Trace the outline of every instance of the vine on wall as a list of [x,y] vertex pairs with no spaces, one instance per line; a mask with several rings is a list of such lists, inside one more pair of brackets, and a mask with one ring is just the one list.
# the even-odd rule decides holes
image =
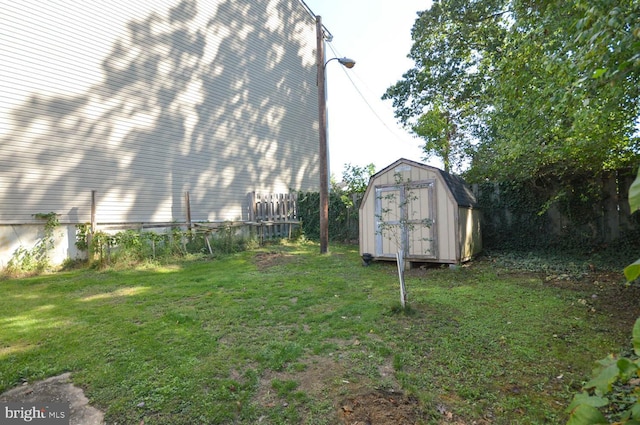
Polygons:
[[50,254],[55,246],[55,230],[59,225],[58,214],[54,212],[47,213],[38,213],[33,215],[34,218],[45,222],[42,236],[30,250],[21,245],[14,252],[7,265],[6,271],[10,274],[37,273],[41,273],[50,267]]
[[595,247],[610,243],[615,240],[628,237],[640,229],[637,215],[631,215],[627,208],[623,208],[627,198],[621,194],[627,190],[622,172],[611,176],[576,176],[569,182],[543,178],[522,182],[481,183],[475,186],[479,205],[483,213],[483,242],[486,249],[504,249],[525,250],[543,248],[573,249],[588,246]]

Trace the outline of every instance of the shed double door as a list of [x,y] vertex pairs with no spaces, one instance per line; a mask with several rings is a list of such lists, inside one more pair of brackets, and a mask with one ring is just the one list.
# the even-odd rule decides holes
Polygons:
[[375,187],[375,203],[376,257],[395,257],[400,248],[405,252],[407,258],[437,259],[435,203],[435,180],[425,181],[394,185],[383,185]]

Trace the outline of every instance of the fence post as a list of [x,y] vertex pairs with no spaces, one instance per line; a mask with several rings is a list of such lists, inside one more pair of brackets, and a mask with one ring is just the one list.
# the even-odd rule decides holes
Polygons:
[[256,192],[254,191],[249,193],[249,204],[248,217],[250,222],[255,222],[256,220]]
[[189,231],[192,229],[191,211],[190,206],[190,196],[189,191],[185,191],[184,194],[185,205],[186,215],[186,219],[187,227]]
[[617,187],[615,173],[607,173],[603,176],[602,183],[603,196],[602,197],[604,218],[603,238],[604,242],[610,242],[618,238],[620,228],[618,206],[618,202]]
[[288,194],[281,194],[281,221],[285,222],[281,225],[280,233],[280,237],[283,237],[289,233],[288,228],[290,226],[288,218]]
[[272,225],[268,227],[268,234],[269,238],[273,238],[274,234],[274,228],[273,223],[275,220],[274,216],[275,214],[275,207],[274,194],[270,194],[268,197],[268,213],[267,217],[268,221],[272,223]]
[[87,254],[89,257],[90,262],[93,260],[92,245],[92,241],[97,229],[96,216],[96,190],[91,190],[91,195],[90,218],[90,231],[87,236]]
[[635,178],[632,172],[632,170],[627,168],[623,170],[618,170],[618,200],[619,222],[621,231],[628,231],[632,226],[630,218],[631,216],[631,212],[628,197],[629,189]]

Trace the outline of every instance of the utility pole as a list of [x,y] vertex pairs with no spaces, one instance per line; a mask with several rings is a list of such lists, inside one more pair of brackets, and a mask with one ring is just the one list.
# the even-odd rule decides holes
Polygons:
[[317,47],[316,51],[317,73],[318,101],[319,125],[319,151],[320,183],[320,214],[319,218],[320,232],[320,254],[326,254],[328,250],[329,237],[328,232],[328,209],[329,199],[328,176],[327,131],[326,90],[325,86],[326,82],[325,74],[324,35],[321,16],[316,16]]

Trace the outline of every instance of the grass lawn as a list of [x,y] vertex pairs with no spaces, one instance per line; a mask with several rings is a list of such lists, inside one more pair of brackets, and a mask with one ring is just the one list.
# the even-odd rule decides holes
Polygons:
[[480,424],[558,424],[566,421],[565,407],[589,375],[594,361],[628,346],[633,321],[639,314],[637,288],[623,286],[621,272],[603,280],[603,275],[589,274],[578,280],[555,279],[531,273],[512,273],[482,259],[460,268],[413,269],[406,278],[411,311],[400,311],[396,266],[382,263],[363,268],[355,246],[332,245],[330,255],[319,256],[317,244],[303,245],[275,245],[210,261],[201,260],[122,271],[77,270],[36,277],[0,281],[0,392],[20,384],[69,371],[95,407],[105,410],[107,424],[317,424],[354,423],[358,415],[369,414],[371,423]]

